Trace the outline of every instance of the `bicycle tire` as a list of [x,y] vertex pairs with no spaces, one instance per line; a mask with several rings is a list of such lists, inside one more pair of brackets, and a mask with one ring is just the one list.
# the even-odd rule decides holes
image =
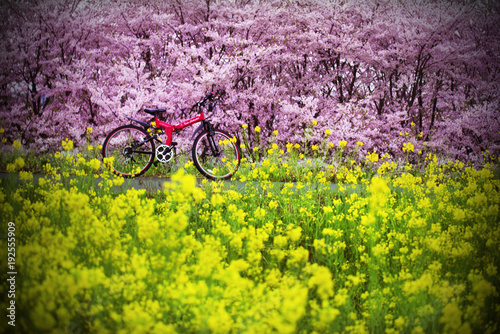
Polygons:
[[215,144],[220,153],[218,156],[214,156],[214,152],[210,145],[210,131],[205,130],[196,137],[192,147],[192,155],[193,163],[201,174],[207,178],[213,180],[224,179],[228,179],[232,177],[238,168],[241,160],[241,153],[236,141],[237,140],[224,131],[219,129],[213,129],[213,138],[212,145]]
[[142,175],[150,168],[153,163],[155,155],[155,144],[151,137],[145,130],[133,125],[125,125],[112,130],[105,140],[102,150],[103,158],[114,159],[110,162],[105,159],[107,167],[111,169],[115,174],[123,176],[125,178],[133,178]]

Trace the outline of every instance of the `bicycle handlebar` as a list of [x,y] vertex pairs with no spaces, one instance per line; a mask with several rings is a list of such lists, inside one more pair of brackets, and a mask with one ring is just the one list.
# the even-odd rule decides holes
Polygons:
[[197,104],[195,105],[200,107],[205,105],[205,104],[208,100],[213,101],[215,96],[215,92],[212,91],[206,95],[202,100],[196,103]]

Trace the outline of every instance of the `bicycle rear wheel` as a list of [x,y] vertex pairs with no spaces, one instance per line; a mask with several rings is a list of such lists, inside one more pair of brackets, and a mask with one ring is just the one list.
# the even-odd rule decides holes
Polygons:
[[235,173],[239,166],[241,158],[241,154],[239,148],[236,143],[236,138],[231,137],[227,132],[214,128],[212,136],[209,131],[205,131],[199,134],[193,143],[192,152],[193,162],[202,175],[212,180],[221,179],[228,179]]
[[103,145],[102,153],[104,158],[107,158],[106,164],[113,172],[126,178],[132,178],[143,174],[150,168],[154,160],[155,146],[153,140],[146,131],[138,127],[131,125],[126,125],[114,129],[107,137]]

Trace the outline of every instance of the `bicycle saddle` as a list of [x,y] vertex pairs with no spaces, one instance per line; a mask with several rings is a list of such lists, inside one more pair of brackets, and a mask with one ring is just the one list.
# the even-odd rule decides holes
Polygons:
[[156,116],[158,114],[166,111],[166,109],[150,108],[145,108],[144,111],[145,112],[154,116]]

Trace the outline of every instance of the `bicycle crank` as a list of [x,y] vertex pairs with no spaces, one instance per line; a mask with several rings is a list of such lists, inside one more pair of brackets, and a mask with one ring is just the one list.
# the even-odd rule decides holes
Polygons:
[[156,158],[159,162],[164,163],[171,161],[174,155],[174,152],[173,147],[163,144],[159,145],[156,149]]

